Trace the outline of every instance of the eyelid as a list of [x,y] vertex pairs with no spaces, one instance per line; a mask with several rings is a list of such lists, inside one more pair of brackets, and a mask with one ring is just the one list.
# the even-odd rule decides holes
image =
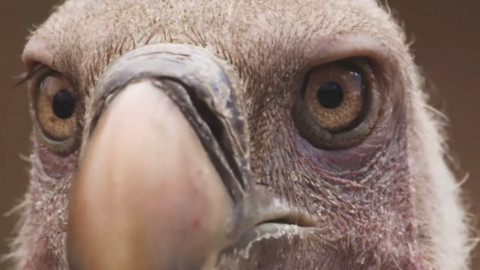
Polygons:
[[22,56],[24,64],[26,68],[26,72],[20,78],[21,81],[17,84],[21,84],[46,75],[52,70],[56,70],[53,64],[53,53],[52,47],[48,40],[38,35],[33,35],[27,43],[23,52]]
[[375,62],[382,62],[388,64],[391,62],[391,54],[389,48],[375,38],[368,34],[360,33],[354,34],[340,34],[333,36],[325,36],[314,38],[307,48],[308,58],[307,65],[317,66],[325,63],[332,62],[347,58],[364,57],[372,60]]
[[324,36],[313,38],[307,47],[306,52],[306,58],[305,72],[317,66],[349,58],[365,58],[368,62],[376,75],[378,79],[387,78],[391,79],[397,77],[395,70],[396,64],[390,49],[386,46],[378,39],[366,33],[361,32],[353,34],[340,34],[332,36]]
[[28,73],[35,68],[38,64],[42,64],[48,66],[53,67],[53,56],[52,51],[53,53],[52,47],[48,41],[40,36],[34,34],[26,44],[22,57]]
[[16,84],[18,86],[36,79],[37,81],[40,80],[49,74],[54,71],[54,70],[47,66],[42,64],[38,64],[34,69],[19,76],[20,81]]

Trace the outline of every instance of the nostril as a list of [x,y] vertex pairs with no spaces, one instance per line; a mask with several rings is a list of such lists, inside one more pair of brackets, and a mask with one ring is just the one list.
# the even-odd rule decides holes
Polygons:
[[221,143],[223,140],[223,136],[221,124],[219,120],[212,112],[204,102],[195,97],[192,97],[192,101],[199,114],[211,130],[212,134],[217,141],[217,142]]
[[[205,101],[199,98],[198,97],[195,92],[191,90],[187,86],[187,91],[196,110],[199,115],[206,124],[210,130],[213,136],[221,149],[228,164],[233,173],[238,180],[242,179],[242,175],[239,167],[233,156],[233,151],[230,146],[226,133],[221,122],[219,118],[209,107],[205,102]],[[244,181],[240,181],[241,185]]]

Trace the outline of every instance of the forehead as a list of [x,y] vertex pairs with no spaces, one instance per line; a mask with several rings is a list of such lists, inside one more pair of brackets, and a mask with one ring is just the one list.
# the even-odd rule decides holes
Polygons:
[[[88,77],[97,76],[109,62],[125,52],[134,48],[148,43],[165,42],[196,44],[211,48],[216,52],[223,51],[234,57],[257,54],[266,58],[281,59],[282,55],[298,53],[298,58],[302,57],[299,48],[307,48],[315,38],[358,33],[372,37],[387,48],[397,51],[402,50],[404,44],[402,32],[375,0],[304,0],[300,1],[282,0],[169,0],[68,0],[58,7],[48,20],[34,32],[32,40],[41,40],[46,48],[42,62],[58,70],[71,69],[84,81]],[[262,57],[248,57],[258,59]]]
[[66,30],[75,28],[75,32],[81,32],[85,34],[95,29],[102,30],[120,26],[129,29],[141,27],[148,31],[152,27],[166,27],[172,30],[188,30],[182,26],[193,27],[213,27],[208,30],[239,30],[248,28],[249,23],[257,23],[271,30],[287,23],[296,27],[298,31],[304,31],[308,28],[319,27],[329,32],[350,30],[355,27],[366,28],[375,26],[380,20],[388,20],[375,0],[303,0],[297,1],[283,0],[176,0],[83,0],[68,0],[60,6],[44,28],[55,30]]

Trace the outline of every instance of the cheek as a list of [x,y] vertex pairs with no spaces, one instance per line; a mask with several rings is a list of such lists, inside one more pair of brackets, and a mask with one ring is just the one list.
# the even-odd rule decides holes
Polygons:
[[298,156],[301,163],[307,164],[320,173],[342,174],[351,175],[346,178],[354,177],[359,173],[366,171],[377,163],[379,158],[388,154],[395,145],[400,143],[400,138],[403,137],[404,131],[394,127],[386,123],[385,119],[379,119],[379,121],[370,135],[363,141],[359,145],[345,149],[331,150],[325,150],[316,148],[312,145],[300,135],[291,122],[289,123],[288,134],[289,139]]
[[76,171],[77,167],[78,155],[78,151],[75,152],[67,156],[59,156],[53,153],[47,148],[38,141],[39,140],[34,139],[34,154],[40,162],[41,168],[46,175],[56,179],[60,179],[72,174]]
[[21,269],[67,269],[65,258],[65,233],[67,221],[68,194],[73,173],[77,170],[77,153],[63,157],[53,154],[34,137],[33,141],[34,149],[32,160],[32,174],[28,191],[28,195],[23,208],[25,220],[21,224],[19,231],[18,241],[22,256],[21,259],[25,266]]

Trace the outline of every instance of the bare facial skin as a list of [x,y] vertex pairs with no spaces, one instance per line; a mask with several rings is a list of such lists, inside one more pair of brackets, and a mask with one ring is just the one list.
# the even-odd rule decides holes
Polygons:
[[373,0],[236,0],[209,1],[205,0],[66,0],[30,38],[22,55],[27,69],[31,111],[34,125],[31,182],[23,204],[18,208],[22,218],[10,258],[14,269],[24,270],[197,269],[346,269],[469,270],[469,253],[472,246],[458,183],[446,163],[443,124],[435,111],[428,106],[422,79],[410,53],[403,32],[385,8]]

